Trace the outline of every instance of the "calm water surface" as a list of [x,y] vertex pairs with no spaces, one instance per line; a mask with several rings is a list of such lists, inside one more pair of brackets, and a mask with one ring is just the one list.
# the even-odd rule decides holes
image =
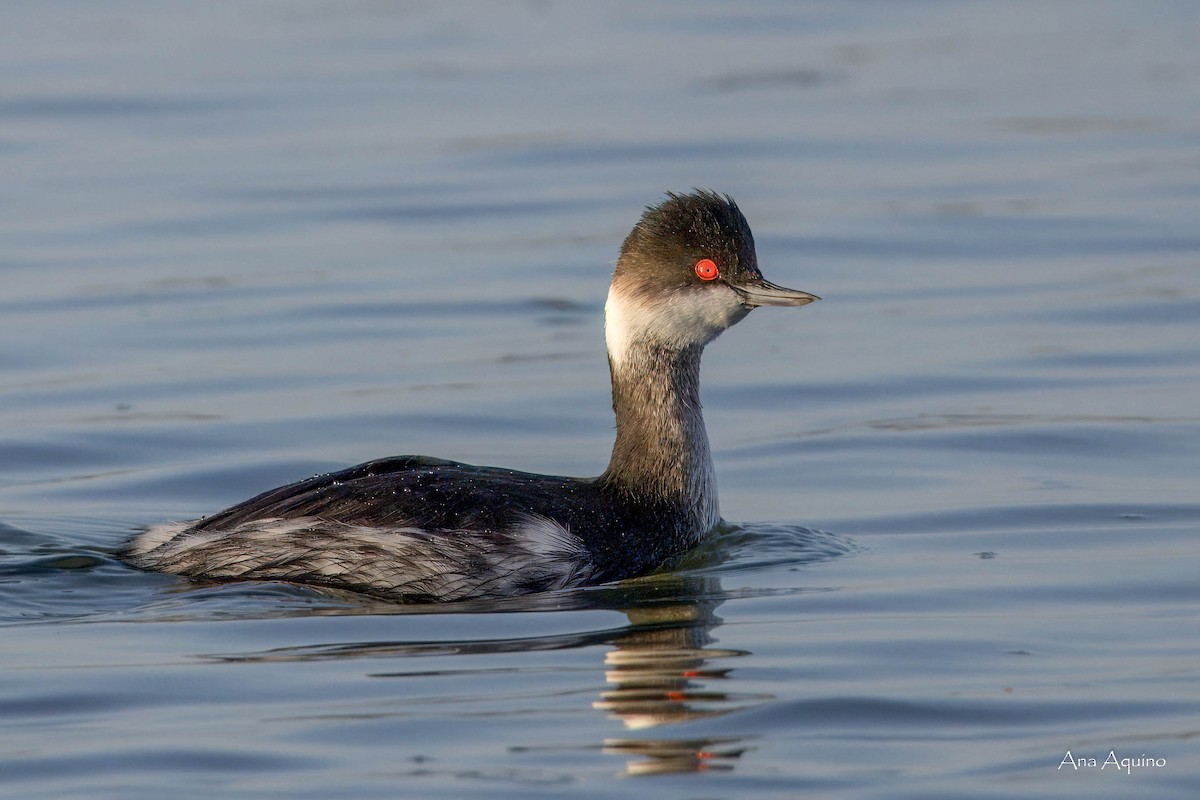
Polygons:
[[[199,4],[77,1],[0,9],[0,626],[0,793],[24,798],[193,797],[1186,798],[1200,791],[1200,14],[1195,3],[328,3]],[[727,526],[677,572],[624,584],[488,604],[411,608],[281,585],[201,586],[124,567],[111,553],[141,525],[202,515],[281,483],[386,454],[419,453],[554,473],[598,474],[612,440],[600,312],[617,246],[646,203],[696,185],[733,193],[753,224],[767,277],[826,298],[802,310],[762,309],[708,350],[704,393]]]

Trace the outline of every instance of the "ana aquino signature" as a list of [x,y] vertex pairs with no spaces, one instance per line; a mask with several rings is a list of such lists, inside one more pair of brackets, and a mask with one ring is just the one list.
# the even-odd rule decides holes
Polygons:
[[1074,756],[1071,750],[1067,750],[1058,767],[1060,771],[1065,767],[1069,767],[1075,771],[1082,769],[1097,769],[1102,770],[1109,768],[1117,772],[1123,772],[1127,775],[1131,775],[1134,769],[1147,768],[1161,768],[1166,766],[1167,762],[1165,758],[1148,756],[1144,753],[1136,757],[1118,757],[1114,750],[1110,750],[1103,760],[1095,757],[1083,756]]

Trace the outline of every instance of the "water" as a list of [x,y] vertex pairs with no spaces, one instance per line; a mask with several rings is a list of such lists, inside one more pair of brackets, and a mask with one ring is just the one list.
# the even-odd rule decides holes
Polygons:
[[[22,797],[490,797],[1181,798],[1200,789],[1200,498],[1200,55],[1200,15],[1193,3],[527,3],[119,3],[7,4],[0,13],[0,276],[0,751],[3,794]],[[280,585],[203,586],[125,568],[111,553],[140,525],[199,516],[284,482],[381,455],[411,452],[569,475],[599,473],[612,440],[600,311],[616,247],[645,204],[692,185],[731,192],[749,215],[767,277],[826,298],[801,310],[761,309],[708,350],[704,394],[727,528],[677,572],[617,586],[485,604],[410,608]]]

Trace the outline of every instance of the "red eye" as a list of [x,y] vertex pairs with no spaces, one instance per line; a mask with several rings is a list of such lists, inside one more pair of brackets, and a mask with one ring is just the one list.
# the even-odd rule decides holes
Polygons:
[[715,262],[706,258],[698,261],[695,266],[695,273],[701,280],[710,281],[716,279],[719,275],[719,270]]

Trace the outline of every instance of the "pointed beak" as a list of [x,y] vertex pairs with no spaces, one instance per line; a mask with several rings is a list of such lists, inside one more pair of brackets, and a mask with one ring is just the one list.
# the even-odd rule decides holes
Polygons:
[[739,295],[744,305],[751,308],[761,306],[802,306],[820,299],[818,296],[802,291],[782,287],[760,278],[754,278],[746,282],[730,285]]

